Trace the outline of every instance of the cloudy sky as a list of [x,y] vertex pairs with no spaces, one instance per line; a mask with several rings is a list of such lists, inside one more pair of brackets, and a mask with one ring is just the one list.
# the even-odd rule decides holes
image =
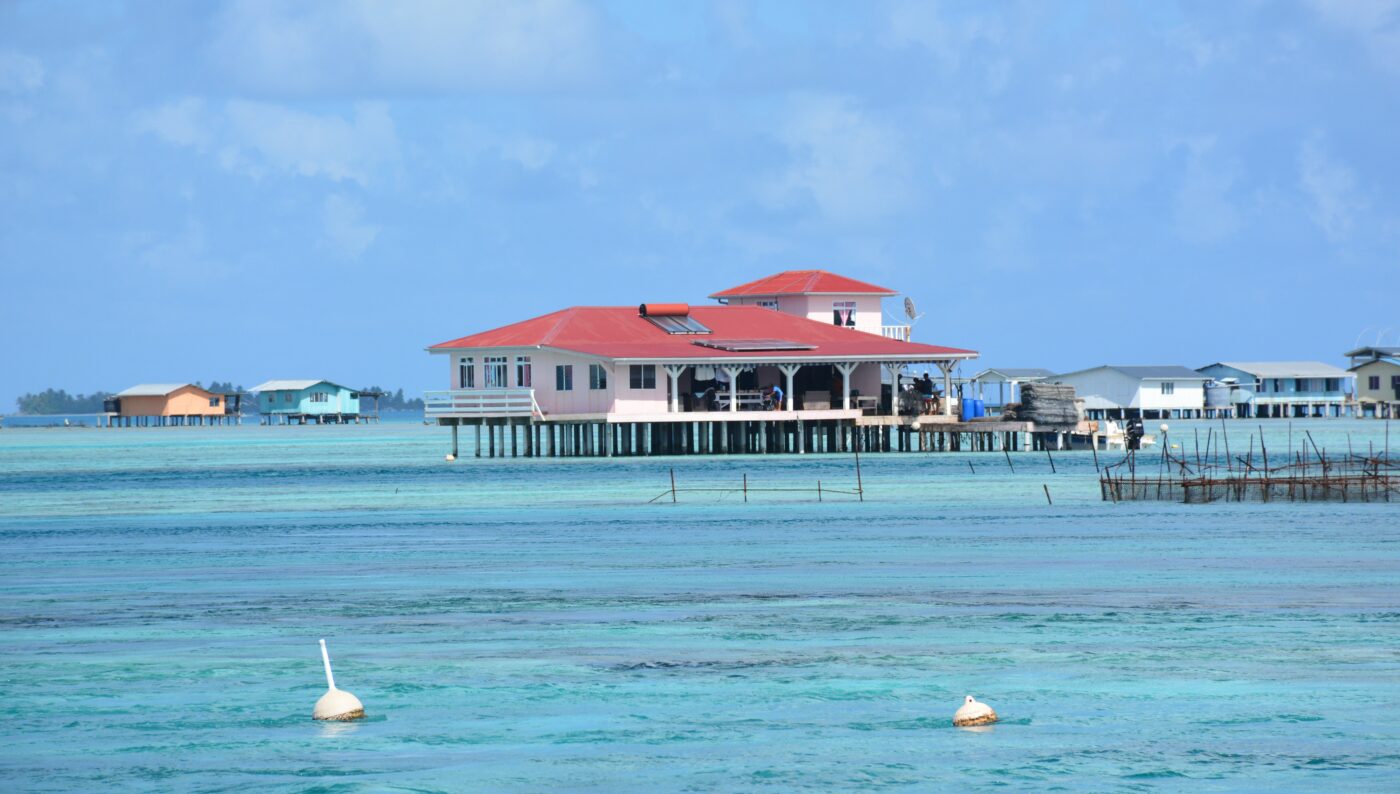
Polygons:
[[912,295],[923,312],[915,338],[982,350],[984,364],[1070,368],[1103,363],[1204,363],[1224,359],[1338,359],[1356,340],[1400,342],[1400,0],[1199,3],[663,2],[586,3],[563,0],[278,3],[0,2],[0,412],[22,391],[119,389],[136,382],[321,377],[423,390],[445,386],[446,368],[421,351],[431,343],[570,305],[691,299],[776,270],[823,266]]

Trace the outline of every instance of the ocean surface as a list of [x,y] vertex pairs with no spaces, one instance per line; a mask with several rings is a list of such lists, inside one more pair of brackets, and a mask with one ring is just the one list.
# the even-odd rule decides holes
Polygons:
[[[1089,452],[1016,454],[862,455],[865,501],[829,492],[855,484],[851,456],[752,456],[585,460],[445,460],[447,431],[402,421],[374,426],[0,430],[0,777],[4,790],[323,791],[588,791],[985,790],[1400,791],[1400,504],[1103,504]],[[1311,437],[1330,454],[1384,444],[1381,421],[1293,421],[1293,449]],[[310,710],[325,688],[317,639],[329,642],[338,685],[362,699],[370,718],[355,724],[316,724]],[[951,717],[967,693],[993,705],[1004,721],[979,732],[952,728]],[[1172,441],[1189,440],[1219,423],[1172,422]],[[1288,446],[1286,421],[1265,424],[1271,456]],[[1230,445],[1242,451],[1258,424],[1230,422]],[[670,503],[670,468],[680,488],[799,488],[803,490],[683,491]]]

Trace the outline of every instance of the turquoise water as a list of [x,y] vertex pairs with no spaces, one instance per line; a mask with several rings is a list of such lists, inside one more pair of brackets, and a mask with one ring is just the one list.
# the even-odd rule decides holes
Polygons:
[[[745,473],[755,487],[849,487],[853,461],[839,456],[445,462],[446,432],[407,423],[375,426],[118,430],[4,429],[0,435],[0,775],[9,790],[150,789],[644,791],[847,789],[1395,790],[1400,787],[1400,505],[1102,504],[1090,453],[1057,453],[1054,474],[1042,452],[1001,455],[872,455],[862,459],[867,501],[803,493],[691,493],[653,504],[674,465],[680,487],[737,485]],[[371,719],[328,726],[308,718],[324,687],[316,639],[328,638],[339,685],[363,699]],[[1296,446],[1305,428],[1330,452],[1382,442],[1381,422],[1293,422]],[[1004,722],[980,733],[951,728],[950,717],[968,692],[994,705]],[[1269,424],[1270,453],[1286,445],[1285,425]],[[1231,444],[1244,443],[1253,425],[1231,423]],[[1176,422],[1172,433],[1188,439],[1195,424]]]

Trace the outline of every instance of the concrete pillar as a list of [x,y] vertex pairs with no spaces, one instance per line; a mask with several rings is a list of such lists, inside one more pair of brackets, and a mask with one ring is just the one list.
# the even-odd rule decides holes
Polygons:
[[953,360],[936,362],[943,375],[943,414],[950,417],[953,415],[951,398],[952,394],[951,372],[954,365]]
[[854,371],[859,365],[854,362],[842,362],[835,365],[842,375],[842,401],[841,408],[846,411],[851,407],[850,403],[851,387],[850,383],[851,377]]
[[730,401],[729,410],[732,412],[738,412],[737,395],[737,379],[742,368],[733,366],[724,366],[723,369],[729,376],[729,385]]
[[794,388],[794,376],[801,366],[794,364],[783,364],[778,367],[785,377],[784,409],[790,411],[794,410],[795,400],[793,392]]
[[686,368],[686,365],[665,365],[665,370],[667,374],[670,385],[670,391],[669,412],[674,413],[680,412],[679,387],[680,378]]

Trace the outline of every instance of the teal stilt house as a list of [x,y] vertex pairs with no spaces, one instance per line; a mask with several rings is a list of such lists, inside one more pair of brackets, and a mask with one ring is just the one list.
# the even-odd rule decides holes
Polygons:
[[378,417],[362,415],[360,392],[327,380],[271,380],[252,388],[258,397],[258,404],[263,424],[351,423],[370,420]]

